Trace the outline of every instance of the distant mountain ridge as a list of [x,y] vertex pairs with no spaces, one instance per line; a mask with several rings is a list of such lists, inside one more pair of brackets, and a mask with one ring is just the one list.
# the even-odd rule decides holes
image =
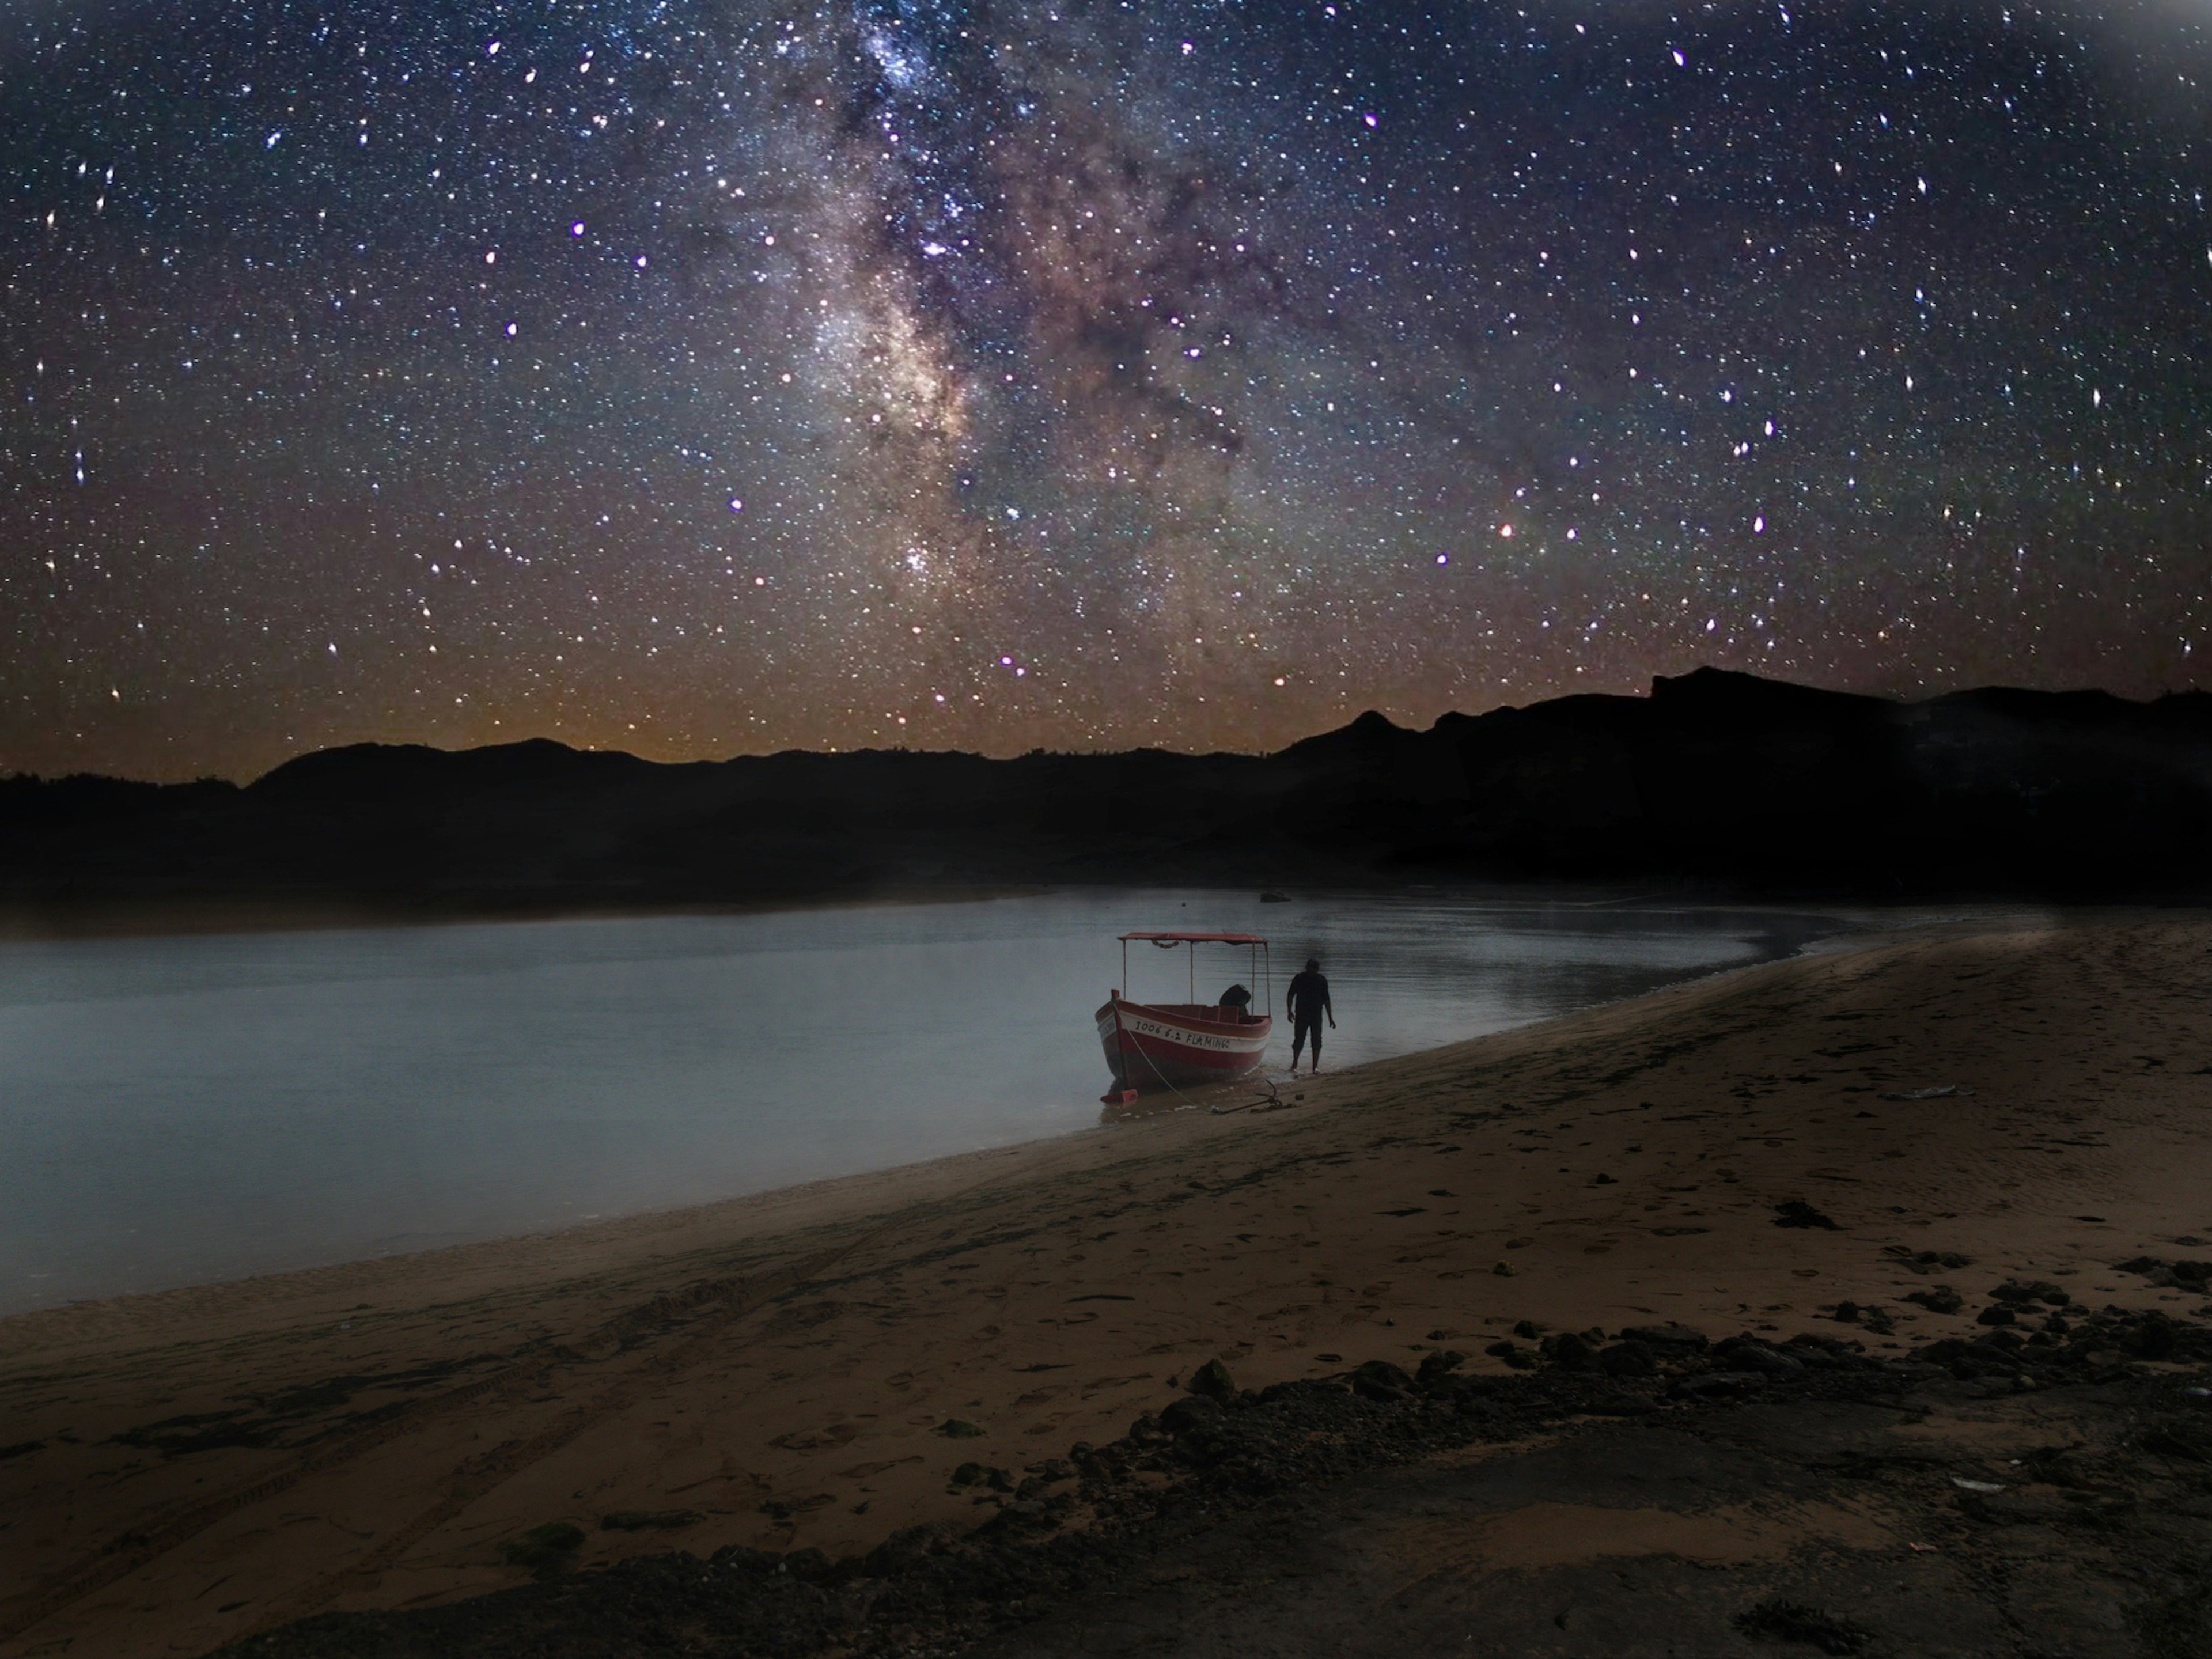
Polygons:
[[341,902],[410,912],[759,902],[944,886],[1077,881],[1333,884],[1550,878],[1661,881],[1740,894],[1887,897],[1978,894],[2071,898],[2199,896],[2212,885],[2212,695],[2189,691],[2138,704],[2098,692],[1969,691],[1905,703],[1705,669],[1656,682],[1649,696],[1578,696],[1404,730],[1374,713],[1269,756],[1038,753],[1004,761],[955,752],[802,752],[668,765],[540,739],[464,751],[365,744],[299,757],[252,782],[159,786],[98,778],[0,780],[0,901],[20,908],[237,899]]

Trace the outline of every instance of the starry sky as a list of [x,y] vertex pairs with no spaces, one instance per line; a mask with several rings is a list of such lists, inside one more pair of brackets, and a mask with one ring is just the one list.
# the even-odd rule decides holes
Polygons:
[[459,745],[539,735],[674,759],[809,746],[1271,748],[1373,707],[1413,723],[1717,664],[1842,688],[1908,694],[1995,682],[2149,693],[2197,684],[2212,626],[2212,13],[2197,0],[2081,11],[1979,3],[1754,3],[847,0],[803,9],[740,0],[18,0],[0,34],[0,770],[249,776],[302,750],[368,738]]

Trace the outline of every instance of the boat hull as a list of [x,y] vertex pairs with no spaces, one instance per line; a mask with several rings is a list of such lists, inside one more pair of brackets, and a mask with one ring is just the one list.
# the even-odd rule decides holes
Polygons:
[[1201,1005],[1143,1005],[1116,998],[1097,1010],[1097,1025],[1105,1057],[1117,1087],[1142,1092],[1207,1086],[1236,1081],[1261,1069],[1273,1021],[1265,1015],[1243,1021],[1225,1015],[1225,1011]]

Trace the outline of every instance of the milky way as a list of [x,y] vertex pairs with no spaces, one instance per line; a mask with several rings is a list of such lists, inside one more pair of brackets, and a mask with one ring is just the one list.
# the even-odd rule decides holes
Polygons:
[[2100,684],[2137,696],[2195,684],[2212,618],[2212,177],[2206,23],[2195,8],[2084,14],[1990,5],[1135,4],[861,0],[798,11],[732,0],[409,3],[52,0],[0,23],[0,769],[248,775],[303,749],[369,738],[459,744],[540,734],[670,757],[800,747],[1269,747],[1376,706],[1402,720],[1642,683],[1704,661],[1865,690]]

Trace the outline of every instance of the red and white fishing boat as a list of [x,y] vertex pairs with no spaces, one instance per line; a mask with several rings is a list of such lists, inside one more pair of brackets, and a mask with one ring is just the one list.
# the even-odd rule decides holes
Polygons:
[[[1115,988],[1096,1015],[1098,1035],[1115,1083],[1104,1100],[1124,1104],[1140,1092],[1162,1090],[1179,1091],[1236,1081],[1260,1069],[1272,1025],[1272,979],[1266,939],[1255,935],[1224,933],[1146,932],[1120,936],[1123,947],[1123,988],[1128,985],[1127,945],[1133,941],[1187,952],[1190,1000],[1182,1004],[1136,1002]],[[1195,999],[1195,950],[1200,944],[1219,944],[1249,948],[1253,978],[1265,987],[1261,1013],[1233,1004],[1200,1003]]]

